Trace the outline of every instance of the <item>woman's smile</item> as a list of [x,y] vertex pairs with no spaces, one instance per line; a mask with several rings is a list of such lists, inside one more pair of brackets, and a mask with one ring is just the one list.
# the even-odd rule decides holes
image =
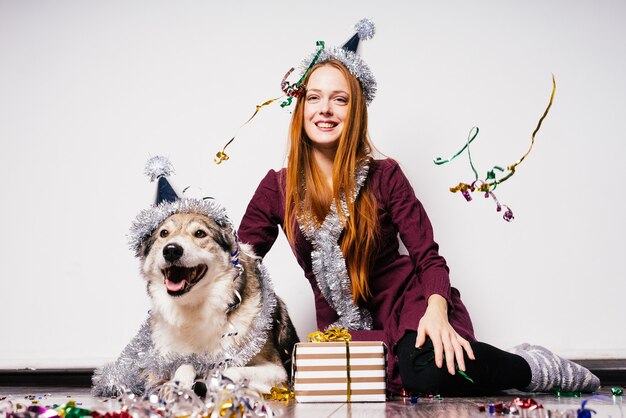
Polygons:
[[329,121],[317,121],[319,122],[315,122],[315,124],[320,130],[325,131],[330,131],[335,128],[338,124],[337,122]]

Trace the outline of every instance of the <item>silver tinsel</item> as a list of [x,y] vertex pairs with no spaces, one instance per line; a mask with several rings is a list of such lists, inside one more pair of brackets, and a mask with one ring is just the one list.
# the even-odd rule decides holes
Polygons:
[[144,322],[138,333],[124,349],[116,361],[97,370],[92,378],[93,386],[92,393],[96,396],[111,396],[127,391],[137,394],[143,394],[148,389],[146,375],[150,374],[154,377],[163,381],[171,379],[175,371],[183,364],[191,364],[199,376],[209,376],[213,371],[233,366],[241,367],[246,365],[255,355],[259,353],[267,341],[272,325],[272,316],[277,303],[271,280],[264,266],[259,261],[256,265],[261,288],[261,307],[259,316],[245,333],[239,332],[236,344],[225,343],[226,348],[220,352],[211,354],[201,353],[188,355],[172,354],[163,354],[157,351],[152,342],[151,336],[150,317]]
[[[330,211],[319,228],[315,224],[310,215],[303,210],[298,218],[298,223],[303,234],[313,245],[311,256],[313,269],[319,289],[326,300],[337,313],[339,318],[336,322],[330,325],[343,327],[349,330],[368,330],[372,328],[372,320],[371,313],[366,309],[354,304],[350,278],[349,278],[344,258],[339,245],[339,239],[344,227],[339,217],[337,205],[333,202]],[[369,169],[369,163],[366,159],[358,168],[355,177],[355,189],[352,197],[355,202],[359,192],[366,180]],[[341,208],[344,218],[348,218],[345,192],[341,201]]]
[[[373,101],[377,91],[377,82],[370,68],[358,54],[344,49],[340,47],[330,47],[323,50],[317,62],[322,63],[333,59],[342,62],[350,72],[360,81],[366,101],[368,105]],[[375,33],[375,28],[373,23],[366,19],[362,19],[355,27],[360,38],[364,40],[373,37]],[[314,58],[317,52],[314,52],[304,59],[301,64],[301,75],[305,72]]]
[[374,37],[376,31],[374,22],[366,18],[359,20],[355,26],[355,30],[361,40],[368,40]]
[[[205,215],[211,218],[222,227],[230,226],[234,234],[234,229],[223,207],[213,199],[209,197],[202,198],[196,197],[183,197],[173,202],[164,201],[140,212],[132,223],[129,234],[129,244],[136,256],[140,256],[141,247],[143,242],[148,239],[155,230],[171,215],[177,213],[196,213]],[[174,168],[171,162],[167,157],[161,156],[153,156],[147,162],[145,168],[145,174],[149,177],[151,182],[163,176],[167,177],[174,174]]]
[[146,164],[144,173],[149,177],[151,182],[162,176],[168,176],[174,174],[174,169],[172,164],[168,158],[163,156],[156,156],[149,159]]
[[134,251],[136,256],[140,256],[142,243],[149,238],[152,233],[171,215],[177,213],[196,213],[205,215],[213,219],[222,227],[232,226],[224,208],[213,199],[209,198],[204,199],[188,198],[182,198],[173,202],[163,202],[157,205],[141,211],[136,218],[131,226],[129,234],[129,242],[130,248]]

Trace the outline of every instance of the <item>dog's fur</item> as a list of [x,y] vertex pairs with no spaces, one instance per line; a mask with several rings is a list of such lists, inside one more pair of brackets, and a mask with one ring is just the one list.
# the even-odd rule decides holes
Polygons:
[[[180,355],[216,355],[239,343],[262,313],[260,261],[252,253],[249,247],[242,245],[237,261],[233,262],[232,254],[240,250],[230,225],[222,226],[208,216],[196,213],[175,213],[167,218],[141,246],[141,273],[147,282],[147,290],[152,302],[152,313],[146,323],[154,350],[159,356]],[[272,328],[262,349],[243,367],[228,367],[223,374],[233,380],[248,379],[251,387],[266,393],[273,386],[287,381],[293,347],[298,338],[283,302],[276,296],[276,305],[272,315]],[[191,387],[196,378],[203,378],[190,361],[176,366],[173,375],[164,377],[177,380],[187,387]],[[111,370],[102,370],[94,376],[94,394],[109,395],[103,386],[111,386],[110,378],[104,385],[106,374]],[[150,370],[139,370],[137,375],[144,379],[145,389],[162,383],[164,376],[159,376]],[[237,291],[242,298],[238,304]],[[238,263],[244,268],[240,274]]]

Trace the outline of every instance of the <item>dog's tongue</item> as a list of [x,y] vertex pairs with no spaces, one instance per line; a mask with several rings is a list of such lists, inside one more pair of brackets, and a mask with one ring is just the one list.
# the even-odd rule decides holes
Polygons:
[[178,291],[184,288],[186,283],[184,280],[180,282],[176,283],[166,279],[165,284],[168,290],[173,292]]

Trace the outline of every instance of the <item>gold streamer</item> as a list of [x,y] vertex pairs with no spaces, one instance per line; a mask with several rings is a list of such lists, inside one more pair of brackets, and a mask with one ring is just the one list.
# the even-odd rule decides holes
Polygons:
[[449,188],[449,190],[453,193],[455,193],[459,191],[467,191],[471,186],[465,183],[459,183],[457,186]]
[[302,83],[311,69],[316,63],[325,46],[324,41],[317,41],[316,44],[317,50],[316,54],[304,73],[303,73],[297,83],[291,84],[286,80],[294,70],[292,67],[284,76],[281,83],[281,88],[285,94],[277,98],[268,100],[261,105],[257,105],[254,113],[244,124],[240,126],[236,133],[216,155],[214,161],[217,165],[230,158],[225,151],[228,146],[232,143],[241,129],[254,118],[261,108],[270,104],[280,99],[286,95],[288,100],[280,104],[282,108],[290,105],[294,97],[298,98],[305,92],[305,87]]
[[531,143],[529,148],[523,156],[513,164],[507,166],[508,173],[502,179],[497,179],[495,170],[504,171],[501,167],[495,166],[488,172],[485,180],[479,180],[477,172],[474,167],[469,149],[469,145],[476,137],[478,133],[478,128],[474,127],[470,132],[467,143],[462,149],[449,159],[443,160],[440,156],[434,159],[435,165],[441,165],[452,161],[467,149],[470,165],[475,175],[475,181],[470,184],[461,182],[457,186],[448,188],[452,193],[460,192],[465,196],[468,201],[471,200],[468,193],[476,191],[489,193],[497,187],[501,183],[507,180],[515,174],[517,166],[523,162],[533,149],[535,142],[535,137],[548,114],[554,100],[556,89],[556,83],[554,73],[552,77],[553,86],[549,102],[543,114],[539,120],[531,136]]
[[556,83],[554,73],[552,75],[553,86],[549,103],[531,136],[531,145],[527,151],[518,161],[511,165],[506,167],[510,172],[504,178],[500,179],[488,184],[487,191],[493,186],[494,187],[503,182],[515,174],[515,170],[518,165],[523,162],[525,158],[529,155],[534,145],[535,141],[535,137],[541,127],[543,121],[546,117],[553,103],[554,98],[556,90]]
[[240,130],[252,120],[263,107],[267,106],[280,99],[285,96],[281,96],[276,98],[268,100],[261,104],[256,106],[255,110],[251,117],[244,123],[239,127],[236,133],[226,144],[221,151],[219,151],[214,159],[214,163],[218,164],[230,158],[225,151],[228,146],[232,143],[238,134]]

